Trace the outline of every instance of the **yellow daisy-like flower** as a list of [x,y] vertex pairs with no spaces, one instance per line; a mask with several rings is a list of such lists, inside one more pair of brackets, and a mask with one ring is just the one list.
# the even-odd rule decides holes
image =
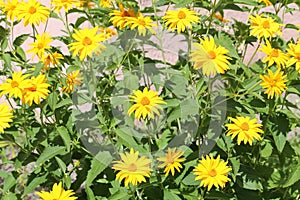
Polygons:
[[158,160],[164,162],[157,167],[163,168],[164,167],[165,167],[164,172],[166,173],[165,176],[168,176],[170,170],[173,177],[175,173],[175,169],[179,172],[180,172],[180,168],[182,168],[181,162],[184,162],[185,160],[185,158],[180,158],[183,154],[185,152],[181,151],[176,151],[176,147],[172,152],[171,148],[168,148],[168,153],[165,154],[165,157],[161,157],[156,159]]
[[9,122],[13,122],[12,118],[13,118],[12,110],[5,102],[0,104],[0,133],[4,133],[4,129],[8,128],[10,127]]
[[278,96],[280,96],[285,89],[287,88],[285,83],[288,81],[284,79],[288,76],[287,75],[283,75],[283,72],[279,71],[281,70],[279,69],[273,74],[272,70],[268,70],[269,76],[267,75],[260,75],[260,77],[263,81],[260,85],[264,88],[266,88],[265,94],[268,94],[268,99],[274,97],[274,93],[275,94]]
[[100,6],[104,8],[109,8],[113,7],[113,2],[115,2],[115,0],[101,0],[100,2]]
[[272,47],[269,41],[267,39],[266,44],[267,45],[261,44],[262,48],[260,48],[261,51],[267,55],[261,61],[265,63],[268,62],[268,67],[274,64],[275,62],[278,67],[285,67],[285,64],[288,59],[288,56],[279,49],[273,48]]
[[229,20],[225,19],[221,13],[217,13],[213,14],[213,17],[224,23],[228,21]]
[[268,37],[273,37],[277,34],[281,34],[281,26],[283,25],[276,22],[270,17],[265,17],[262,15],[257,15],[255,16],[249,16],[251,24],[250,26],[251,32],[250,30],[250,35],[257,37],[259,39],[263,37],[266,39],[270,38]]
[[228,173],[232,170],[231,168],[227,166],[227,160],[226,162],[222,160],[220,162],[220,155],[215,159],[211,156],[206,155],[206,158],[202,157],[202,159],[198,161],[201,162],[195,167],[193,171],[196,176],[195,180],[201,180],[200,186],[208,187],[208,192],[212,187],[212,186],[224,188],[226,183],[230,181],[231,180],[227,177]]
[[42,5],[41,4],[39,1],[34,0],[30,0],[27,2],[20,2],[17,8],[17,14],[18,20],[24,19],[24,26],[27,26],[28,24],[33,25],[39,25],[42,21],[44,24],[48,18],[50,14],[50,12],[48,8]]
[[236,119],[229,117],[229,119],[234,123],[232,124],[225,124],[229,131],[228,132],[226,135],[228,136],[232,135],[231,136],[232,141],[237,135],[238,145],[243,141],[245,145],[246,144],[249,142],[250,145],[252,145],[254,139],[260,140],[262,139],[259,133],[261,134],[264,133],[262,129],[261,131],[262,124],[257,124],[257,120],[258,121],[256,118],[252,119],[249,118],[251,117],[236,117]]
[[165,16],[162,17],[162,19],[166,21],[166,26],[167,26],[169,30],[173,30],[177,29],[177,33],[184,32],[187,27],[190,28],[192,28],[192,23],[196,23],[199,22],[199,17],[198,17],[196,12],[188,9],[186,8],[180,8],[177,10],[169,10],[167,11]]
[[125,25],[128,21],[128,17],[132,17],[134,18],[140,15],[139,11],[136,15],[134,9],[126,10],[125,10],[123,5],[120,3],[119,5],[120,11],[118,10],[114,10],[108,15],[113,16],[109,21],[112,22],[113,26],[119,28],[121,30],[127,25]]
[[163,110],[161,106],[158,104],[166,104],[166,103],[162,98],[158,96],[158,92],[150,90],[146,87],[142,90],[144,91],[136,90],[133,91],[134,95],[131,95],[128,97],[132,99],[129,100],[135,102],[135,104],[130,107],[128,111],[129,116],[130,115],[135,111],[134,116],[136,119],[140,119],[141,117],[144,119],[148,116],[152,118],[154,118],[154,113],[158,115],[159,117],[160,113],[159,110]]
[[71,9],[74,7],[79,7],[80,5],[80,1],[76,0],[53,0],[52,3],[52,4],[54,7],[54,11],[59,12],[63,8],[65,12],[69,12],[67,11]]
[[46,79],[45,75],[39,75],[36,77],[31,77],[30,81],[31,85],[30,87],[26,88],[25,88],[23,97],[22,102],[24,103],[28,103],[29,106],[31,106],[33,102],[33,100],[36,104],[40,104],[41,100],[41,99],[45,99],[48,95],[49,92],[48,87],[51,85],[45,82],[48,80]]
[[193,44],[196,49],[191,51],[190,57],[191,57],[190,61],[195,63],[194,64],[194,69],[197,70],[201,68],[203,72],[204,75],[209,76],[211,75],[214,76],[218,73],[224,74],[227,69],[228,71],[229,67],[229,61],[231,58],[225,55],[229,52],[227,49],[221,46],[217,46],[215,43],[213,38],[209,38],[207,37],[203,39],[200,39],[201,43],[202,44],[196,43]]
[[273,4],[268,0],[259,0],[259,3],[263,3],[262,2],[267,6],[271,6]]
[[80,0],[80,8],[84,8],[91,9],[97,6],[96,5],[96,4],[90,0]]
[[289,47],[286,49],[290,57],[289,58],[287,62],[286,61],[286,66],[288,67],[294,64],[295,64],[296,69],[300,74],[300,43],[294,44],[291,43],[287,46]]
[[61,62],[58,60],[65,58],[62,56],[63,55],[57,52],[53,52],[55,53],[44,54],[42,58],[39,60],[43,62],[44,66],[43,70],[49,70],[52,64],[53,67],[54,66],[59,64]]
[[146,36],[146,31],[148,30],[153,34],[155,34],[155,32],[153,28],[152,27],[157,25],[155,24],[154,24],[150,17],[145,17],[140,14],[139,16],[135,18],[133,17],[128,17],[127,22],[125,25],[125,26],[129,25],[131,29],[132,30],[136,28],[138,29],[139,36],[140,35]]
[[20,2],[17,0],[7,0],[7,2],[3,2],[0,4],[2,8],[1,10],[5,13],[6,13],[7,17],[7,19],[12,20],[10,21],[14,21],[18,14],[17,13],[17,9],[16,9]]
[[107,27],[103,28],[105,27],[100,27],[98,31],[103,34],[104,34],[106,39],[108,39],[115,35],[117,35],[117,33],[114,29]]
[[79,74],[79,70],[77,70],[73,72],[68,74],[67,77],[67,78],[66,82],[67,86],[64,86],[62,89],[64,92],[69,93],[73,92],[76,85],[77,86],[78,86],[82,84],[83,77],[82,79],[80,72]]
[[1,84],[0,87],[1,92],[0,95],[9,94],[9,98],[13,97],[22,99],[22,94],[25,88],[31,87],[30,86],[30,82],[27,78],[30,76],[27,74],[23,75],[22,72],[14,72],[12,76],[12,78],[7,78],[5,82],[6,83]]
[[73,51],[73,57],[75,57],[79,52],[80,58],[80,60],[84,60],[87,56],[91,56],[94,50],[95,51],[99,46],[101,49],[105,49],[105,46],[99,43],[106,40],[104,34],[97,34],[98,28],[99,27],[95,27],[91,29],[86,28],[82,30],[75,30],[75,33],[71,36],[77,41],[70,44],[69,43],[70,49],[70,51]]
[[137,184],[142,182],[146,182],[145,176],[146,177],[150,177],[150,174],[152,170],[149,168],[152,161],[144,156],[140,157],[139,158],[139,153],[138,151],[134,152],[135,151],[131,148],[129,153],[120,153],[121,159],[120,161],[114,161],[115,164],[114,164],[112,168],[116,171],[119,171],[116,176],[116,179],[122,182],[123,178],[125,180],[124,184],[126,188],[130,182],[133,185],[137,185]]
[[48,192],[43,191],[39,192],[36,192],[37,196],[38,194],[42,199],[43,200],[75,200],[78,198],[73,196],[75,193],[74,194],[73,190],[67,190],[65,191],[62,187],[62,183],[60,182],[59,184],[55,183],[52,188],[52,191]]
[[36,54],[39,58],[42,58],[44,55],[46,50],[51,48],[51,46],[49,45],[53,40],[51,36],[47,33],[46,32],[41,35],[39,33],[36,37],[36,41],[28,45],[32,47],[32,48],[26,51],[29,53],[33,53],[33,58]]

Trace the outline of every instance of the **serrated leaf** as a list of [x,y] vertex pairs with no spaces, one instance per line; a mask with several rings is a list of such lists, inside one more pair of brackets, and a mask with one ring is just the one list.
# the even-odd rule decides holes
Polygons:
[[89,200],[95,200],[95,197],[93,191],[89,188],[91,187],[86,186],[85,189],[88,199]]
[[65,145],[68,152],[70,151],[71,139],[68,131],[66,127],[62,126],[61,126],[57,128],[57,131],[61,137]]
[[275,143],[277,150],[281,153],[283,150],[286,143],[286,137],[283,133],[279,133],[279,134],[278,136],[276,132],[272,132],[272,133]]
[[59,146],[48,146],[50,147],[46,147],[39,157],[36,162],[36,165],[39,165],[49,160],[55,156],[57,155],[64,154],[65,152],[65,147]]
[[172,190],[165,189],[164,192],[164,200],[181,200],[181,198],[176,194],[172,192]]
[[86,185],[89,186],[93,181],[105,168],[109,166],[109,165],[112,161],[113,160],[111,155],[109,152],[105,151],[103,152],[99,152],[93,159],[91,163],[91,168],[88,172],[86,180]]
[[284,184],[283,186],[284,188],[288,187],[292,185],[298,181],[300,180],[300,161],[298,164],[293,170],[290,174],[289,178],[288,179]]
[[47,181],[47,174],[44,174],[46,175],[40,177],[36,177],[29,183],[30,184],[26,186],[24,190],[23,197],[24,197],[28,194],[32,193],[39,185]]
[[66,165],[60,158],[56,157],[55,158],[63,173],[67,172],[66,171],[66,167],[67,169]]
[[16,48],[17,47],[21,46],[30,35],[31,34],[23,34],[19,36],[14,40],[13,44]]

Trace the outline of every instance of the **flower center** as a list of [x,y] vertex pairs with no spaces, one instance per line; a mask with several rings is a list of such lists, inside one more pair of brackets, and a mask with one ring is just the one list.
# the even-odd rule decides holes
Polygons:
[[41,43],[38,43],[37,48],[39,49],[41,49],[45,46]]
[[272,87],[276,86],[276,82],[278,82],[276,80],[272,80],[271,82],[270,80],[270,86]]
[[31,6],[28,11],[31,15],[32,14],[36,13],[36,8],[32,6]]
[[216,53],[213,51],[209,51],[208,53],[208,57],[211,59],[215,59],[216,57]]
[[300,53],[296,53],[295,56],[295,60],[296,58],[299,62],[300,58]]
[[168,154],[166,156],[166,163],[171,164],[175,163],[174,162],[174,160],[172,156],[173,155]]
[[85,37],[83,40],[82,44],[85,46],[91,45],[92,43],[92,41],[89,37]]
[[270,25],[268,21],[264,21],[262,24],[263,28],[267,29],[270,28]]
[[36,85],[33,86],[29,88],[28,87],[28,91],[32,92],[36,92]]
[[209,174],[211,177],[215,177],[217,174],[216,170],[214,169],[212,169],[209,173]]
[[12,81],[11,83],[11,87],[14,88],[19,86],[19,83],[16,81]]
[[241,129],[244,131],[248,131],[249,129],[249,125],[247,124],[249,123],[243,122],[241,126]]
[[143,106],[148,105],[149,105],[150,101],[147,97],[143,97],[141,101],[141,103]]
[[135,172],[137,169],[136,165],[133,163],[132,162],[129,166],[128,170],[131,172]]
[[139,24],[143,26],[147,25],[146,24],[144,20],[139,20]]
[[181,19],[185,19],[186,18],[186,14],[182,11],[179,11],[178,14],[178,18]]
[[278,57],[279,55],[278,49],[274,49],[273,51],[272,49],[271,56],[274,57]]
[[127,11],[123,11],[122,13],[122,17],[130,17],[130,13]]

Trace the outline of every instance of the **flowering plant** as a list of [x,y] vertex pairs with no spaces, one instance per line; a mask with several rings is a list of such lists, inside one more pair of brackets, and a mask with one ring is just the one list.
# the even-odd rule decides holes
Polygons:
[[299,25],[285,20],[300,9],[299,1],[251,0],[205,0],[201,1],[191,0],[124,1],[114,0],[63,0],[41,1],[5,0],[0,2],[1,13],[0,40],[1,79],[0,88],[1,99],[0,104],[0,199],[19,199],[69,200],[80,199],[252,199],[300,199],[300,167],[299,122],[300,68],[300,54]]

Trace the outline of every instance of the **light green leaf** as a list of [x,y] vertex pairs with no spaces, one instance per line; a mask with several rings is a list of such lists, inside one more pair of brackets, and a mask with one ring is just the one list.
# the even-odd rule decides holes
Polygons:
[[70,151],[71,139],[68,131],[66,127],[61,126],[57,128],[57,131],[61,137],[65,145],[68,152]]
[[24,191],[23,196],[24,197],[29,194],[33,192],[39,185],[47,181],[47,174],[46,174],[43,176],[34,178],[30,183],[30,184],[26,186]]
[[93,159],[91,163],[91,168],[88,172],[86,181],[86,185],[89,186],[93,181],[105,168],[109,166],[109,165],[112,161],[113,160],[111,155],[109,152],[105,151],[103,152],[99,152]]
[[164,192],[164,200],[181,200],[181,198],[171,190],[165,189]]
[[49,146],[48,148],[47,146],[41,154],[39,158],[37,159],[36,164],[39,165],[49,160],[55,156],[58,155],[65,154],[65,147],[59,146]]
[[298,181],[300,180],[300,161],[299,161],[297,166],[293,168],[288,179],[284,184],[283,186],[284,188],[288,187],[292,185]]
[[66,165],[60,158],[56,157],[55,158],[63,173],[67,172],[66,171],[66,167],[67,169]]
[[286,143],[286,137],[283,133],[279,133],[279,135],[277,135],[277,132],[272,132],[272,133],[275,143],[276,146],[278,151],[281,153],[283,150]]

